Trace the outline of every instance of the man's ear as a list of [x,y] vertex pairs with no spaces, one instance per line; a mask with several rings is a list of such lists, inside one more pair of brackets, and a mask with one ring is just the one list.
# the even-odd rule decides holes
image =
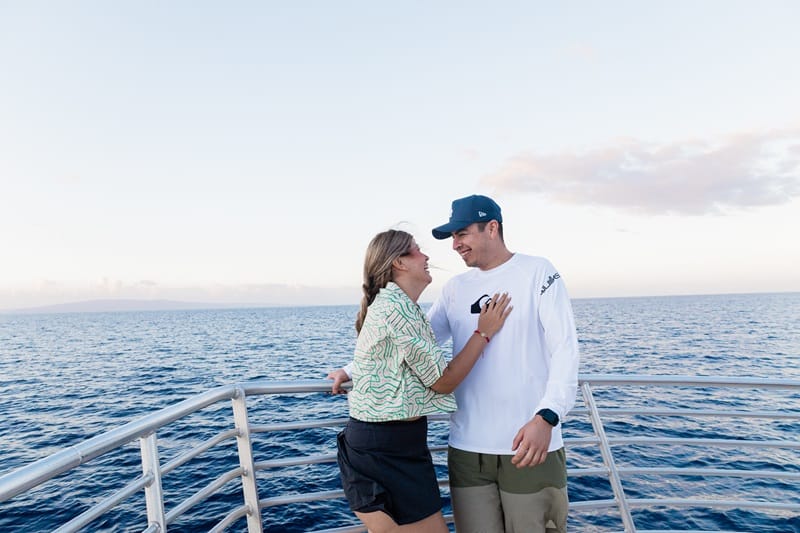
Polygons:
[[491,220],[488,224],[488,228],[490,232],[490,237],[494,237],[495,235],[499,234],[499,223],[495,220]]

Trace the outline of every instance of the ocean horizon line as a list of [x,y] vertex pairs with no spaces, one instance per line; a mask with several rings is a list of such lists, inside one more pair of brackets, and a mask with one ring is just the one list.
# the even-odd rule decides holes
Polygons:
[[[281,302],[222,302],[137,298],[102,298],[96,299],[78,300],[45,305],[0,309],[0,315],[66,314],[71,313],[95,313],[142,312],[202,310],[229,310],[246,309],[327,307],[358,306],[360,302],[293,303]],[[606,296],[574,297],[570,299],[575,302],[584,301],[634,299],[730,296],[800,294],[800,291],[781,291],[723,292],[638,295]],[[420,305],[431,305],[433,300],[419,301]]]

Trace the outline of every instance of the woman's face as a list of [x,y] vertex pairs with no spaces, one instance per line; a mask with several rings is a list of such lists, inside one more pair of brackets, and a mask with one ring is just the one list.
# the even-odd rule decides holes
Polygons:
[[421,251],[415,240],[412,240],[408,252],[401,258],[408,267],[410,275],[419,280],[424,281],[426,285],[432,282],[432,278],[429,272],[429,267],[428,263],[429,257]]

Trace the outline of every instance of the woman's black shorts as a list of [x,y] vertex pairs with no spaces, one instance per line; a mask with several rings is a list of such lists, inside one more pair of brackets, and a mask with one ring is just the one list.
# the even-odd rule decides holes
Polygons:
[[442,506],[437,480],[430,452],[427,445],[427,418],[423,417],[414,421],[380,422],[364,422],[351,418],[343,431],[338,434],[338,461],[343,487],[352,510],[360,512],[384,511],[400,525],[419,521],[439,511]]

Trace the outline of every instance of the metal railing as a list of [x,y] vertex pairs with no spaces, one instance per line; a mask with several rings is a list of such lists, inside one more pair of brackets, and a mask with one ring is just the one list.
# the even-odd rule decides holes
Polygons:
[[[570,479],[588,476],[605,478],[612,496],[571,501],[571,513],[615,513],[624,532],[647,532],[636,527],[634,510],[653,507],[747,509],[796,515],[800,512],[798,499],[703,498],[692,495],[648,497],[631,495],[625,486],[639,476],[735,479],[768,478],[790,485],[789,493],[800,494],[800,468],[778,469],[636,466],[619,461],[620,450],[693,447],[705,450],[760,448],[798,455],[800,448],[797,429],[800,422],[800,381],[775,379],[669,376],[611,375],[580,375],[579,384],[584,407],[575,407],[565,425],[565,440],[568,449],[590,448],[600,451],[601,465],[569,467]],[[0,511],[16,497],[23,497],[60,475],[76,472],[78,467],[138,440],[140,449],[142,474],[69,518],[53,531],[64,533],[82,530],[143,491],[147,523],[140,526],[144,532],[166,532],[171,524],[237,481],[242,503],[229,510],[209,531],[221,533],[244,519],[248,533],[263,532],[262,511],[280,506],[344,498],[341,489],[321,490],[265,496],[259,492],[259,477],[285,467],[335,462],[335,452],[260,458],[254,442],[269,443],[276,433],[340,427],[346,422],[344,402],[340,402],[341,416],[258,425],[248,413],[248,398],[329,392],[330,381],[267,382],[257,381],[218,387],[158,411],[0,476]],[[228,400],[232,402],[233,424],[162,464],[160,457],[159,432],[172,423]],[[235,442],[237,462],[182,501],[167,506],[164,495],[170,477],[178,468],[216,448]],[[656,433],[654,420],[675,420],[760,420],[773,422],[768,431],[776,431],[780,438],[743,438],[742,434],[721,438],[673,436]],[[718,403],[733,404],[735,408],[693,408],[673,405],[677,390],[695,397],[726,389],[741,391],[783,390],[783,405],[776,410],[737,405],[743,403],[725,394]],[[618,435],[607,430],[617,419],[645,418],[648,435]],[[665,398],[664,406],[647,407],[625,399],[638,388],[666,390],[662,395],[648,394],[647,404],[653,396]],[[351,525],[316,531],[320,533],[343,533],[366,531],[352,518]],[[566,429],[582,417],[588,420],[583,436]],[[447,446],[431,445],[432,453],[443,453]],[[440,479],[440,486],[447,491],[447,478]],[[446,420],[441,415],[431,420]]]

